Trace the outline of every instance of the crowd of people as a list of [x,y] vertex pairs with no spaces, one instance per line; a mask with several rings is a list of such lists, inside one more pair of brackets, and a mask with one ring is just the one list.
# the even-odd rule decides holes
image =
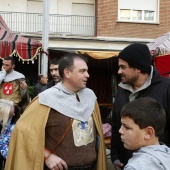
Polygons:
[[[12,57],[8,57],[4,58],[0,75],[0,121],[1,125],[0,144],[0,160],[6,161],[5,166],[5,170],[21,170],[19,169],[37,170],[107,170],[106,150],[105,145],[102,126],[102,121],[99,107],[95,93],[87,87],[87,82],[90,76],[88,72],[87,60],[84,55],[73,53],[67,53],[58,60],[54,59],[49,62],[49,69],[52,80],[48,81],[47,75],[38,75],[38,81],[34,88],[34,99],[28,104],[27,86],[24,75],[14,70],[15,62]],[[168,170],[170,166],[170,101],[170,79],[161,77],[158,71],[153,67],[151,54],[146,44],[134,43],[122,49],[118,56],[118,64],[119,68],[118,73],[121,78],[113,105],[112,121],[111,122],[112,127],[111,150],[111,159],[116,170]]]

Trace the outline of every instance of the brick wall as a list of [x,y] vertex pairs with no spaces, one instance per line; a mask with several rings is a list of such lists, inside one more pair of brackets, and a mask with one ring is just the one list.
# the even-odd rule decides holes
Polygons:
[[149,38],[153,39],[158,37],[167,32],[170,32],[170,0],[160,0],[159,24],[154,24],[134,23],[117,22],[118,14],[118,0],[98,0],[98,2],[96,2],[97,18],[97,36],[121,37],[128,38]]

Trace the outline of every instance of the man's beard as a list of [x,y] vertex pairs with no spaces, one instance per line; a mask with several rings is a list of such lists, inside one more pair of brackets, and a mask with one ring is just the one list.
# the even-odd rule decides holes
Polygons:
[[59,77],[56,78],[53,78],[53,80],[57,83],[62,79]]
[[128,79],[123,80],[125,81],[122,80],[123,85],[124,84],[127,84],[134,85],[138,78],[137,76],[134,76]]

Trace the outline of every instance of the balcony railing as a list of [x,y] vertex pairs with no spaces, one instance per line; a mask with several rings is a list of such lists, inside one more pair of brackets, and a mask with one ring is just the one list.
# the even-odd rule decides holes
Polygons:
[[[94,36],[95,34],[95,17],[93,16],[84,16],[70,15],[66,15],[50,14],[49,19],[49,33],[55,35],[55,34],[79,36]],[[0,10],[0,15],[1,15],[8,26],[13,32],[17,32],[35,34],[40,34],[42,33],[42,29],[43,23],[42,25],[43,19],[42,14],[38,13],[32,13],[12,12],[1,12]]]

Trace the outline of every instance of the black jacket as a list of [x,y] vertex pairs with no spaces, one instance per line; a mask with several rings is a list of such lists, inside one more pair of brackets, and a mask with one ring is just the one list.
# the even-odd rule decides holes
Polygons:
[[[157,70],[154,69],[152,81],[151,79],[151,85],[145,89],[140,91],[138,97],[136,98],[147,97],[151,97],[157,100],[164,108],[166,112],[167,121],[164,133],[160,138],[160,142],[162,142],[166,144],[166,145],[170,147],[170,79],[162,77],[160,75]],[[113,162],[118,159],[123,163],[126,164],[128,160],[132,155],[132,151],[130,151],[124,148],[122,141],[121,143],[120,135],[118,131],[121,126],[120,117],[120,113],[122,108],[129,100],[130,91],[124,89],[120,87],[116,95],[115,99],[113,115],[112,128],[111,152],[111,156],[112,162]]]
[[41,92],[49,88],[50,88],[55,85],[55,82],[56,81],[52,80],[46,84],[41,90]]
[[45,85],[39,82],[34,86],[34,97],[35,97],[40,93],[42,89]]

